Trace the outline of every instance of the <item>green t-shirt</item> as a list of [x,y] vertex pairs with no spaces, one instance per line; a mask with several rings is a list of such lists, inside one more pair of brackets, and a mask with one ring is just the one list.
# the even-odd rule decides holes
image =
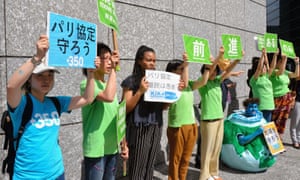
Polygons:
[[198,89],[199,93],[201,97],[201,120],[209,120],[220,119],[224,117],[223,113],[222,104],[222,100],[221,81],[221,76],[217,76],[214,80],[208,80],[206,85]]
[[274,97],[279,97],[284,95],[290,91],[288,87],[290,80],[288,75],[290,72],[286,70],[285,70],[283,74],[278,76],[275,74],[278,69],[275,69],[270,77],[270,81],[272,82],[273,92]]
[[256,79],[255,79],[253,75],[250,80],[250,85],[252,88],[253,96],[254,98],[258,98],[260,101],[259,106],[259,110],[272,110],[275,108],[274,105],[274,99],[273,94],[272,83],[269,79],[267,74],[264,75],[260,76]]
[[[117,114],[118,102],[116,96],[114,101],[110,103],[96,100],[92,103],[83,107],[82,109],[83,129],[83,152],[85,157],[102,157],[105,155],[109,155],[114,154],[118,152],[117,137],[117,131],[116,126]],[[100,92],[105,90],[106,84],[99,81],[95,81],[95,92],[94,97],[96,97]],[[82,81],[80,87],[82,95],[85,90],[86,84],[86,80]]]
[[191,86],[192,82],[190,80],[188,86],[183,90],[179,99],[180,100],[178,100],[170,105],[168,113],[168,126],[171,127],[180,127],[183,125],[194,124],[195,122],[195,117],[193,105],[194,98],[193,93]]

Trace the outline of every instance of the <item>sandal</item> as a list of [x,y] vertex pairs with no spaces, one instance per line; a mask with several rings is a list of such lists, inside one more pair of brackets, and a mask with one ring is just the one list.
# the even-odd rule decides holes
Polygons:
[[297,149],[299,149],[300,147],[299,143],[293,143],[293,147]]

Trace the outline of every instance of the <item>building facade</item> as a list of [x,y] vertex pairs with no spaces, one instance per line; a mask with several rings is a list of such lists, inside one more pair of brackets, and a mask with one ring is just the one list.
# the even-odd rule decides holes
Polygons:
[[[241,36],[242,44],[246,54],[244,58],[235,69],[247,71],[251,64],[251,57],[261,55],[255,48],[254,36],[266,33],[266,0],[215,0],[211,1],[201,0],[147,0],[143,1],[127,0],[119,0],[115,2],[120,31],[118,42],[121,59],[121,71],[117,73],[119,85],[123,79],[132,72],[135,54],[140,45],[146,45],[155,49],[157,57],[157,70],[164,70],[168,60],[176,58],[181,58],[184,51],[182,36],[184,34],[206,38],[209,42],[212,55],[216,56],[221,43],[221,34],[235,34]],[[95,0],[65,0],[61,1],[55,0],[50,1],[32,0],[15,1],[9,0],[2,0],[0,4],[0,74],[1,81],[0,94],[0,111],[6,110],[6,82],[13,71],[27,59],[35,53],[35,43],[40,34],[46,34],[47,10],[60,14],[77,18],[97,24],[98,30],[97,34],[98,40],[108,44],[112,47],[112,37],[111,30],[100,23],[98,17],[97,4]],[[75,110],[69,115],[63,115],[60,141],[63,151],[67,179],[79,179],[81,170],[82,153],[81,146],[82,135],[81,130],[81,115],[80,110]],[[56,85],[50,94],[79,95],[79,83],[84,78],[80,69],[60,68],[61,74],[56,76]],[[238,78],[231,78],[237,82],[236,93],[237,103],[234,108],[239,108],[240,102],[248,96],[248,87],[246,83],[246,72]],[[157,163],[167,162],[166,150],[167,140],[165,135],[161,142],[161,154]],[[197,79],[200,75],[201,64],[190,64],[190,79]],[[199,102],[199,95],[195,91],[195,104]],[[121,97],[121,86],[118,90],[119,100]],[[2,143],[3,132],[0,137]],[[4,154],[1,148],[0,153]],[[3,179],[2,173],[0,179]],[[165,125],[167,121],[165,117]]]

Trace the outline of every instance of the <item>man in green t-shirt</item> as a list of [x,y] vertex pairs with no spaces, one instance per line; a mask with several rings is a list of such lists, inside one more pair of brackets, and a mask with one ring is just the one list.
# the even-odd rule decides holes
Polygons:
[[[85,173],[85,180],[115,179],[117,155],[118,155],[117,132],[117,123],[116,125],[118,103],[116,95],[116,91],[117,87],[116,82],[116,66],[119,61],[119,56],[117,51],[112,52],[108,46],[102,43],[97,43],[97,58],[100,58],[100,67],[95,72],[95,95],[94,93],[95,100],[92,104],[82,107],[83,131],[83,149]],[[126,146],[122,151],[121,156],[123,158],[128,158],[128,151]],[[83,93],[87,83],[86,80],[81,82],[81,93]],[[105,74],[110,74],[106,83],[105,79]],[[84,73],[85,75],[85,68]]]

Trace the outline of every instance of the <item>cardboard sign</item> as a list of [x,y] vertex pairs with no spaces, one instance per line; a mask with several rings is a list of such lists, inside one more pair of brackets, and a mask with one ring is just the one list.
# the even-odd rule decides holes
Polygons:
[[290,58],[295,59],[296,55],[294,49],[293,43],[291,42],[280,39],[279,41],[282,54],[283,54]]
[[264,131],[263,132],[264,137],[270,152],[271,152],[272,155],[275,155],[279,153],[284,151],[285,150],[279,135],[277,131],[277,129],[274,123],[275,122],[270,122],[264,125],[263,126]]
[[98,0],[98,4],[97,2],[98,8],[98,15],[101,23],[109,27],[110,28],[114,29],[115,31],[119,33],[118,20],[116,14],[114,0]]
[[243,56],[242,51],[242,46],[240,36],[236,35],[224,34],[222,36],[222,43],[225,51],[224,52],[224,58],[227,59],[232,59],[234,60],[239,59],[241,60]]
[[183,35],[184,47],[186,52],[188,56],[188,62],[192,62],[206,64],[212,64],[210,60],[210,50],[208,40],[201,38],[187,35]]
[[267,33],[264,36],[264,42],[265,48],[267,53],[273,53],[277,52],[278,47],[277,43],[278,44],[277,34]]
[[47,33],[49,40],[50,45],[49,50],[47,54],[46,63],[50,66],[57,66],[77,68],[95,68],[94,64],[94,60],[96,56],[97,32],[97,28],[96,24],[88,22],[74,18],[57,14],[48,11]]
[[180,98],[181,94],[181,93],[178,89],[180,80],[180,76],[174,73],[166,72],[164,71],[146,70],[146,80],[148,81],[149,85],[149,89],[145,92],[144,96],[144,100],[146,101],[157,102],[161,102],[172,103],[176,101]]

